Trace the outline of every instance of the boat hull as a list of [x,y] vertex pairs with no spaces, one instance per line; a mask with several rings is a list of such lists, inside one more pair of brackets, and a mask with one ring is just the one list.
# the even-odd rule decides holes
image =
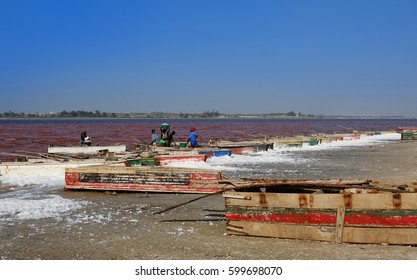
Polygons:
[[410,132],[402,132],[401,135],[401,140],[417,140],[417,133],[416,131],[412,131]]
[[206,155],[208,158],[211,157],[231,156],[232,155],[232,151],[230,150],[200,150],[199,153],[200,154]]
[[170,154],[172,155],[167,155],[155,156],[155,160],[157,163],[157,165],[164,166],[166,166],[173,163],[184,162],[202,162],[206,161],[207,157],[207,155],[203,154]]
[[127,149],[126,145],[115,145],[111,146],[91,146],[73,147],[48,146],[48,153],[55,154],[97,154],[99,151],[108,150],[108,152],[121,153],[126,151]]
[[[30,183],[35,182],[41,177],[46,177],[60,178],[64,178],[66,168],[75,168],[87,166],[100,166],[104,164],[110,164],[104,160],[106,159],[90,159],[86,160],[72,160],[64,162],[61,162],[46,160],[30,162],[6,162],[0,163],[0,181],[3,183],[7,183],[26,182]],[[116,162],[111,162],[112,165],[123,164]]]
[[249,144],[242,143],[241,145],[239,144],[235,144],[223,145],[213,146],[220,150],[228,150],[233,154],[250,154],[260,152],[268,151],[269,149],[273,149],[274,144],[273,143],[263,144],[264,143],[257,144],[247,143]]
[[158,162],[154,159],[156,158],[139,158],[137,159],[133,159],[127,160],[125,161],[125,165],[126,167],[141,166],[156,166]]
[[413,184],[398,184],[398,188],[393,184],[368,182],[359,184],[332,183],[308,181],[307,183],[300,181],[295,182],[281,181],[274,185],[270,182],[264,186],[264,191],[250,190],[241,190],[226,192],[225,196],[227,229],[228,234],[270,237],[304,239],[332,242],[361,243],[412,244],[417,244],[417,193]]
[[143,166],[139,167],[118,167],[106,168],[108,167],[66,169],[65,174],[65,189],[80,190],[125,191],[154,192],[183,193],[210,193],[217,192],[222,190],[223,185],[218,183],[223,177],[222,173],[194,169],[190,169],[155,167],[148,167]]

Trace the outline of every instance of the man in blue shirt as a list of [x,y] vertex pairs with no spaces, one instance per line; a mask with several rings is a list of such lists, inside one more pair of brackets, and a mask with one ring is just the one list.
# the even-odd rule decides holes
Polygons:
[[195,128],[193,127],[191,127],[190,130],[189,138],[188,139],[187,144],[190,143],[192,147],[196,147],[198,146],[197,139],[198,136],[196,132],[195,133]]

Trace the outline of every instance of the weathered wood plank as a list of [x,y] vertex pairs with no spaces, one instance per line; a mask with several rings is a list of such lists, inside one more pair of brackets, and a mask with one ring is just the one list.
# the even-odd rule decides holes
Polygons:
[[225,194],[222,196],[226,198],[241,199],[251,199],[251,197],[250,196],[246,196],[239,194],[227,193],[229,194]]
[[345,212],[345,208],[341,206],[340,205],[337,212],[336,227],[335,242],[340,243],[342,242],[342,238],[344,223]]
[[[350,209],[417,209],[417,193],[393,193],[387,192],[367,194],[366,193],[354,194],[310,194],[278,193],[261,193],[239,192],[229,192],[225,194],[226,200],[226,207],[236,206],[247,207],[282,208],[300,208],[323,209],[336,209],[340,206]],[[244,200],[226,196],[230,195],[236,195],[249,198]]]
[[284,238],[291,239],[305,239],[334,242],[335,227],[324,226],[320,227],[312,226],[288,225],[281,224],[259,223],[240,221],[228,221],[226,228],[228,234],[245,235],[255,236],[272,237]]
[[231,186],[228,182],[221,183],[222,175],[220,172],[208,171],[204,171],[196,169],[182,169],[178,168],[174,169],[169,168],[139,167],[133,167],[103,167],[67,169],[65,175],[66,189],[78,189],[120,191],[166,192],[189,193],[212,193],[225,190]]
[[[291,239],[304,239],[321,241],[334,242],[335,238],[335,227],[327,226],[314,226],[296,225],[280,224],[258,223],[239,221],[229,221],[226,228],[228,234],[257,236],[282,238]],[[392,244],[417,244],[417,228],[383,228],[349,227],[345,226],[343,230],[342,242],[347,243],[369,243]]]
[[[269,209],[249,208],[231,207],[233,208],[226,208],[226,215],[228,220],[257,222],[274,223],[302,224],[309,225],[335,225],[337,222],[337,209],[315,209],[273,208]],[[345,225],[352,226],[387,227],[413,227],[417,228],[417,210],[359,210],[345,209],[343,221]]]
[[82,153],[85,154],[97,154],[98,151],[103,150],[107,150],[110,152],[125,152],[127,148],[126,145],[115,145],[111,146],[91,146],[75,147],[71,147],[49,146],[48,149],[48,153],[72,154]]
[[189,168],[180,168],[145,166],[141,166],[127,167],[123,165],[117,166],[112,166],[100,165],[98,166],[91,166],[76,168],[67,168],[66,170],[67,172],[88,173],[118,173],[133,174],[145,172],[150,173],[167,173],[165,174],[182,172],[206,174],[211,174],[220,173],[215,171],[209,170]]

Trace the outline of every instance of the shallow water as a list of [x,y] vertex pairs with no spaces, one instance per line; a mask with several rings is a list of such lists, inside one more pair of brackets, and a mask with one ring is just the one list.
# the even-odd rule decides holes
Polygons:
[[[217,138],[225,140],[251,140],[268,136],[282,136],[309,135],[313,133],[345,133],[355,131],[383,131],[394,130],[400,127],[417,127],[417,119],[172,119],[168,120],[162,119],[0,119],[0,151],[19,154],[26,154],[30,152],[45,153],[49,144],[60,146],[78,146],[81,131],[86,130],[92,139],[94,145],[110,145],[122,143],[131,148],[138,142],[147,144],[151,142],[151,129],[158,129],[162,122],[169,122],[172,131],[176,131],[175,142],[187,141],[190,126],[196,127],[200,144],[207,143],[210,139]],[[12,158],[0,153],[0,160],[5,161]]]

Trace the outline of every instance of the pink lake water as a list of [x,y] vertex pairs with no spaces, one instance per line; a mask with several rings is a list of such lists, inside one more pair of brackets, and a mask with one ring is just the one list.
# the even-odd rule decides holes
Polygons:
[[3,153],[25,154],[27,152],[45,153],[49,144],[57,146],[78,146],[81,131],[86,130],[92,139],[94,145],[102,145],[125,144],[132,149],[137,142],[146,144],[150,143],[152,128],[158,132],[161,124],[165,122],[169,123],[172,131],[176,132],[175,142],[187,141],[190,126],[195,127],[198,134],[199,144],[207,143],[212,138],[235,141],[240,140],[248,140],[270,136],[284,136],[307,135],[314,133],[344,133],[354,131],[381,131],[394,130],[400,127],[417,127],[417,119],[167,119],[27,119],[0,119],[0,153],[0,160],[6,161],[11,157]]

